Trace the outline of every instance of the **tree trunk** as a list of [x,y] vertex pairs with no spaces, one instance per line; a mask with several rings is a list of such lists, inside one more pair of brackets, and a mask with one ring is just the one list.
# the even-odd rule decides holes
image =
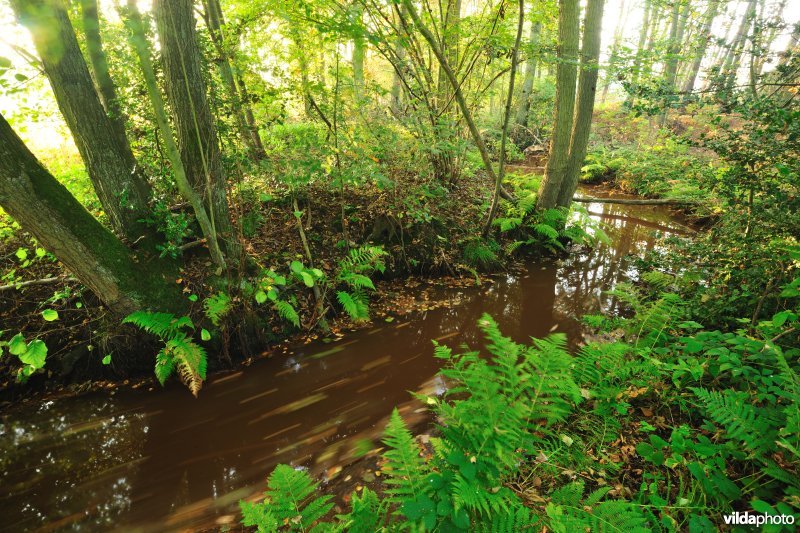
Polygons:
[[219,0],[203,0],[206,24],[218,57],[216,61],[220,75],[228,93],[231,104],[232,111],[235,117],[240,136],[255,159],[262,159],[266,156],[257,128],[251,129],[248,123],[246,109],[250,107],[249,102],[243,102],[231,63],[232,55],[228,48],[224,33],[224,19]]
[[[177,312],[182,310],[180,293],[167,264],[155,258],[137,257],[116,237],[88,213],[82,206],[35,158],[0,114],[0,206],[51,253],[55,256],[114,313],[123,316],[139,309],[146,308]],[[146,265],[144,259],[150,259]]]
[[532,49],[529,53],[526,63],[526,69],[519,102],[515,118],[515,123],[526,128],[530,110],[531,96],[535,79],[537,60],[537,56],[533,50],[538,46],[539,36],[541,32],[541,23],[537,22],[532,24],[530,35],[529,44]]
[[[402,110],[403,80],[399,71],[404,68],[404,64],[406,56],[406,51],[403,45],[401,36],[397,36],[394,46],[394,51],[396,58],[398,64],[393,68],[393,78],[391,92],[391,99],[390,104],[392,111],[395,116],[399,116]],[[399,12],[398,18],[402,19],[405,13],[405,8],[402,4],[398,6]]]
[[201,68],[201,57],[196,34],[192,0],[155,0],[154,9],[163,62],[167,99],[171,107],[182,161],[193,189],[203,196],[212,226],[222,243],[222,247],[232,261],[236,261],[241,251],[231,219],[227,199],[226,181],[215,124],[208,104],[206,84]]
[[73,136],[97,195],[114,231],[134,241],[148,232],[140,221],[149,213],[148,202],[151,190],[124,137],[120,139],[119,133],[103,107],[95,89],[68,16],[61,2],[57,0],[13,0],[12,5],[21,23],[29,29],[62,114]]
[[719,5],[719,0],[711,0],[704,19],[700,33],[697,37],[697,46],[693,62],[689,70],[687,78],[682,92],[689,94],[693,91],[700,68],[706,52],[711,35],[710,31],[714,20],[717,16]]
[[604,0],[588,0],[587,5],[583,31],[579,80],[574,122],[571,135],[567,172],[560,189],[558,196],[558,206],[563,207],[569,207],[578,184],[582,166],[586,155],[596,95],[599,66],[599,61]]
[[569,152],[576,92],[579,28],[579,7],[578,0],[559,0],[558,41],[558,60],[556,76],[555,117],[545,175],[540,187],[537,203],[538,210],[557,207],[560,191],[566,177],[569,160]]
[[636,90],[640,75],[640,71],[643,54],[645,50],[645,45],[647,41],[648,34],[651,23],[651,14],[652,0],[644,0],[644,11],[642,23],[640,30],[632,71],[632,75],[630,85],[631,86],[630,93],[626,98],[626,102],[629,106],[632,100],[634,91]]
[[115,86],[110,75],[107,59],[103,50],[99,27],[98,5],[96,0],[81,0],[81,12],[84,32],[86,40],[86,47],[90,61],[99,98],[119,138],[120,143],[128,143],[125,130],[125,117],[120,108]]
[[500,195],[500,191],[505,173],[506,151],[506,145],[511,114],[511,110],[514,93],[517,68],[517,60],[522,37],[524,22],[524,0],[519,0],[519,5],[518,22],[515,43],[512,51],[508,90],[504,109],[503,122],[501,132],[501,138],[498,171],[495,181],[495,185],[488,217],[483,232],[484,237],[489,233],[498,207]]
[[626,2],[623,0],[621,1],[614,33],[614,38],[609,59],[604,78],[603,89],[601,97],[601,102],[605,102],[611,85],[612,85],[615,74],[617,61],[619,56],[619,52],[622,41],[624,29],[627,25],[629,10],[626,10]]
[[[446,56],[451,69],[455,72],[458,72],[459,51],[459,27],[461,15],[462,4],[462,0],[445,0],[445,8],[444,17],[442,21],[441,42],[442,51]],[[437,96],[437,106],[440,111],[445,112],[445,108],[452,98],[453,92],[444,70],[440,64],[438,71]]]
[[357,30],[358,34],[353,38],[353,49],[351,58],[353,75],[353,96],[357,106],[364,98],[364,70],[365,48],[364,36],[361,34],[363,22],[363,8],[360,3],[355,2],[351,7],[354,25],[357,26]]
[[745,42],[754,18],[757,0],[750,0],[748,4],[737,31],[736,37],[728,50],[720,69],[721,86],[728,89],[732,88],[736,80],[740,57],[744,48]]
[[171,164],[177,188],[181,195],[192,207],[196,219],[207,242],[212,259],[219,269],[223,269],[227,266],[215,229],[202,200],[200,193],[192,187],[178,147],[173,136],[173,132],[168,120],[165,105],[157,85],[156,77],[151,58],[143,21],[138,9],[137,0],[128,0],[126,22],[129,28],[131,45],[139,59],[146,87],[155,115],[158,128],[166,148],[168,158]]

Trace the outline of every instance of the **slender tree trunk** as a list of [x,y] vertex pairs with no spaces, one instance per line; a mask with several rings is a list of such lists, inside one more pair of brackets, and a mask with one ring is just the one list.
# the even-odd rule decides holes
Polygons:
[[[396,59],[398,63],[393,70],[393,76],[391,92],[391,99],[390,106],[395,116],[399,116],[402,110],[403,81],[401,75],[398,71],[405,68],[404,64],[406,56],[406,51],[401,39],[398,35],[394,46]],[[398,7],[399,11],[399,18],[402,19],[405,14],[405,8],[402,4]]]
[[128,0],[127,5],[126,21],[130,32],[130,41],[139,59],[148,94],[156,117],[156,121],[163,140],[176,182],[177,189],[181,195],[192,207],[196,219],[207,242],[212,259],[218,268],[222,269],[226,267],[226,262],[218,240],[216,232],[200,195],[191,185],[178,147],[174,139],[173,132],[168,120],[165,105],[157,85],[156,77],[152,62],[143,21],[138,9],[136,0]]
[[[459,27],[461,16],[462,0],[446,0],[444,16],[442,23],[442,31],[441,42],[442,52],[447,56],[450,67],[456,72],[458,68],[460,36],[459,35]],[[439,64],[438,74],[437,93],[437,103],[438,107],[442,112],[451,99],[453,92],[444,70]]]
[[0,114],[0,206],[46,249],[55,256],[114,313],[124,316],[139,309],[148,308],[175,312],[181,308],[181,300],[174,276],[159,259],[137,257],[116,237],[88,213],[83,206],[35,158]]
[[98,96],[63,4],[58,0],[13,0],[12,5],[21,23],[29,29],[62,114],[73,136],[97,195],[114,231],[134,241],[148,231],[141,221],[149,212],[148,202],[151,190],[127,143],[109,118]]
[[682,92],[689,94],[693,91],[702,62],[706,54],[708,43],[711,38],[711,27],[717,15],[719,6],[719,0],[711,0],[706,12],[700,33],[697,37],[697,46],[692,64],[689,70],[687,78]]
[[219,0],[203,0],[205,19],[211,39],[217,53],[217,66],[231,102],[231,109],[235,117],[240,136],[247,146],[252,156],[256,159],[262,159],[266,156],[257,128],[253,129],[249,126],[245,110],[250,107],[249,103],[242,100],[239,88],[236,81],[231,63],[232,57],[224,32],[225,24]]
[[128,144],[125,128],[125,117],[119,104],[116,88],[110,74],[107,59],[103,49],[99,28],[98,6],[96,0],[81,0],[81,12],[84,32],[86,40],[86,46],[99,98],[114,127],[121,143]]
[[727,53],[720,69],[721,82],[721,86],[728,89],[732,88],[736,80],[739,62],[745,43],[748,34],[754,18],[757,0],[749,0],[747,7],[739,25],[736,36]]
[[[357,106],[363,100],[365,79],[364,74],[365,44],[364,36],[359,33],[353,40],[353,49],[351,58],[353,74],[353,95]],[[353,20],[360,33],[363,22],[363,8],[360,3],[354,2],[351,7]]]
[[506,149],[506,145],[510,120],[512,112],[511,108],[514,94],[518,55],[522,37],[524,22],[524,0],[519,0],[519,8],[517,30],[514,47],[512,51],[508,90],[505,104],[501,134],[501,142],[499,158],[498,172],[495,181],[495,185],[493,193],[492,202],[487,220],[483,232],[484,236],[488,235],[498,207],[500,195],[500,191],[505,173]]
[[555,117],[545,175],[540,187],[537,203],[537,209],[549,209],[557,206],[561,189],[566,178],[569,161],[569,150],[575,104],[579,34],[579,7],[578,0],[559,0],[558,41],[558,61],[556,75]]
[[583,30],[580,70],[574,122],[571,135],[567,172],[560,189],[558,196],[558,206],[563,207],[569,207],[578,184],[582,166],[587,153],[588,142],[594,108],[599,70],[599,61],[604,0],[587,0],[587,4]]
[[640,75],[640,71],[642,59],[644,53],[651,22],[650,18],[652,5],[652,0],[644,0],[644,11],[642,25],[640,29],[639,38],[633,65],[631,83],[631,92],[626,99],[628,106],[634,97],[632,93],[636,90]]
[[[472,137],[473,141],[477,147],[486,170],[493,183],[497,183],[497,175],[494,170],[488,149],[479,131],[469,108],[458,80],[448,61],[431,32],[420,19],[412,0],[401,0],[414,24],[423,36],[439,63],[444,69],[446,75],[454,91],[454,96]],[[500,190],[501,196],[507,199],[512,199],[512,196],[505,192],[501,185]]]
[[606,98],[614,77],[616,68],[615,68],[618,58],[624,30],[626,26],[629,12],[626,8],[626,1],[622,0],[617,17],[617,21],[614,33],[614,40],[612,44],[610,55],[604,78],[603,89],[601,97],[601,102],[605,102]]
[[154,7],[164,69],[167,99],[171,106],[183,165],[194,190],[203,196],[212,226],[217,236],[222,242],[221,246],[231,260],[236,262],[241,251],[236,233],[231,220],[227,198],[226,181],[216,129],[208,103],[206,85],[201,68],[201,57],[196,34],[192,0],[155,0]]
[[[670,91],[674,91],[675,87],[679,59],[682,43],[682,36],[686,20],[686,15],[682,9],[682,0],[673,0],[669,41],[665,71],[665,82]],[[684,9],[688,12],[689,6],[688,1]]]
[[537,55],[533,52],[538,45],[539,37],[541,30],[541,23],[537,22],[532,24],[530,33],[529,44],[532,50],[529,53],[526,63],[526,69],[519,102],[515,118],[515,123],[526,128],[530,111],[531,97],[536,73],[537,59]]

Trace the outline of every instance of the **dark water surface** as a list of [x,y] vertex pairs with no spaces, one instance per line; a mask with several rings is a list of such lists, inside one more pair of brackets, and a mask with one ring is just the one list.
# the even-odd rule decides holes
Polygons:
[[493,314],[504,332],[519,341],[557,331],[566,333],[573,343],[580,340],[580,315],[614,308],[618,304],[603,292],[619,281],[636,276],[628,256],[658,247],[658,234],[687,232],[663,207],[588,204],[590,214],[604,222],[612,243],[558,262],[530,263],[526,273],[495,277],[495,282],[472,288],[417,287],[409,291],[428,290],[433,298],[446,300],[448,305],[350,334],[335,342],[307,344],[256,362],[241,371],[212,377],[195,400],[179,382],[151,392],[130,390],[60,399],[3,413],[0,418],[0,530],[139,530],[158,531],[209,527],[236,522],[237,501],[264,490],[266,476],[280,461],[305,466],[318,478],[325,479],[377,444],[392,408],[398,406],[407,422],[421,431],[428,422],[420,404],[412,401],[408,390],[434,394],[446,387],[436,376],[439,362],[432,357],[432,338],[454,346],[464,343],[479,348],[481,338],[474,325],[482,312]]

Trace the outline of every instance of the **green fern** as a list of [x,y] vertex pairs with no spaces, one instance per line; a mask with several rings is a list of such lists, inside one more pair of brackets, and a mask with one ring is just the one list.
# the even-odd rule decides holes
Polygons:
[[774,443],[776,437],[775,424],[768,409],[760,409],[754,406],[750,397],[746,392],[727,389],[721,391],[709,390],[697,387],[691,389],[701,402],[706,412],[711,419],[725,430],[727,438],[743,443],[752,453],[761,454]]
[[218,292],[218,293],[209,297],[204,300],[204,310],[206,315],[212,322],[215,326],[219,326],[221,320],[231,310],[231,300],[230,296],[223,292]]
[[300,318],[294,307],[288,302],[284,300],[275,300],[273,307],[279,315],[282,318],[292,324],[296,327],[300,327]]
[[195,328],[189,316],[177,317],[168,313],[155,313],[144,311],[137,311],[127,316],[122,322],[133,324],[156,336],[164,343],[164,347],[157,353],[154,373],[163,387],[167,379],[177,370],[179,377],[196,397],[206,378],[207,358],[205,350],[193,341],[183,328]]
[[279,525],[285,525],[289,531],[306,531],[328,514],[333,507],[330,496],[313,497],[318,488],[318,484],[312,480],[306,471],[295,469],[287,465],[278,465],[270,476],[264,502],[260,503],[241,502],[240,507],[243,513],[245,525],[258,527],[258,531],[276,531]]
[[429,472],[427,466],[420,456],[420,450],[412,435],[406,426],[397,409],[394,409],[385,431],[384,442],[389,449],[382,455],[386,461],[384,470],[389,476],[384,482],[390,487],[385,491],[389,496],[389,501],[396,504],[402,504],[407,501],[416,499],[418,495],[423,494],[430,489],[427,477]]
[[387,254],[381,247],[369,246],[363,246],[351,250],[347,256],[339,262],[339,273],[336,279],[349,289],[337,291],[337,299],[347,314],[355,321],[369,320],[369,301],[366,290],[375,290],[374,284],[369,275],[376,271],[381,273],[386,269],[382,259]]
[[555,533],[571,533],[579,531],[606,532],[643,533],[652,531],[654,526],[651,522],[650,517],[633,504],[622,501],[601,501],[608,491],[608,487],[598,489],[583,499],[584,484],[581,480],[560,488],[551,494],[551,500],[546,507],[545,511],[549,519],[549,526]]
[[351,502],[352,508],[351,512],[345,515],[336,515],[342,528],[349,533],[374,533],[383,530],[388,518],[388,502],[382,501],[378,495],[366,486],[360,494],[353,493]]
[[352,291],[354,292],[341,291],[337,291],[337,299],[347,314],[355,321],[363,321],[369,319],[369,309],[367,300],[365,295],[357,290]]

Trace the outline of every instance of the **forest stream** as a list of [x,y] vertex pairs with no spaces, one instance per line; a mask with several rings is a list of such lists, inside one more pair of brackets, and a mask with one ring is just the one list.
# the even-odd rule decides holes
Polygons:
[[580,316],[602,310],[614,311],[619,302],[605,292],[621,280],[637,278],[631,258],[659,246],[658,234],[687,234],[691,231],[664,207],[599,203],[586,205],[591,215],[604,221],[611,243],[555,261],[531,261],[524,272],[494,276],[480,286],[448,289],[429,281],[408,289],[410,295],[445,301],[445,305],[354,332],[334,341],[320,341],[276,351],[245,368],[212,376],[197,400],[177,381],[155,390],[119,390],[33,403],[4,412],[0,426],[1,458],[0,530],[9,531],[37,530],[155,530],[218,527],[238,521],[237,501],[260,494],[273,467],[280,462],[308,468],[317,479],[339,481],[344,477],[370,481],[374,475],[365,476],[358,459],[380,445],[380,437],[392,408],[397,406],[408,424],[422,434],[430,423],[426,410],[408,391],[438,395],[446,386],[437,375],[439,361],[433,357],[432,339],[456,347],[463,343],[477,349],[482,343],[475,323],[484,311],[495,317],[504,333],[519,341],[563,331],[573,347],[582,339]]

